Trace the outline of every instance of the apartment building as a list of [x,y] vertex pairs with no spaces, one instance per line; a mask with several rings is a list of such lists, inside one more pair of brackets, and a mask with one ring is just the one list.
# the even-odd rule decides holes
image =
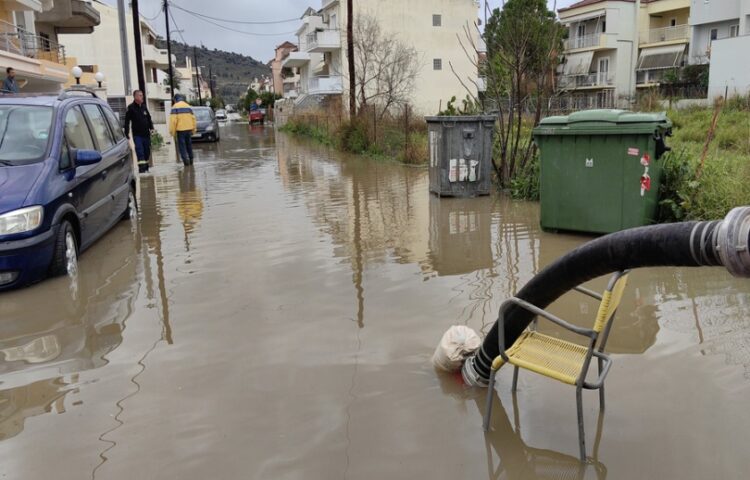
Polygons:
[[295,98],[298,94],[300,76],[298,68],[284,68],[283,63],[291,52],[299,51],[297,45],[287,41],[276,47],[274,59],[269,63],[272,71],[273,85],[275,93],[289,98]]
[[742,36],[750,34],[750,0],[691,0],[690,23],[692,30],[692,37],[690,53],[690,63],[695,64],[710,63],[712,46],[713,41]]
[[100,17],[89,0],[0,0],[0,65],[4,76],[6,67],[13,67],[16,71],[16,79],[22,92],[57,92],[69,78],[68,52],[59,37],[61,33],[72,38],[91,33],[100,22]]
[[750,0],[692,0],[692,7],[690,23],[693,27],[691,53],[691,63],[710,63],[710,71],[708,93],[709,98],[720,96],[746,95],[750,94],[750,62],[746,61],[750,46]]
[[[414,0],[407,2],[400,0],[354,0],[354,15],[370,15],[377,20],[385,36],[397,39],[413,47],[418,53],[419,70],[410,104],[421,114],[434,114],[454,96],[462,100],[468,94],[477,95],[477,70],[474,64],[476,60],[468,57],[466,50],[472,51],[471,43],[478,46],[479,36],[475,26],[479,11],[479,3],[475,0]],[[304,102],[307,97],[348,95],[348,64],[346,50],[346,2],[337,0],[322,0],[321,10],[308,9],[297,32],[299,51],[291,51],[283,62],[283,67],[300,69],[298,104]],[[459,38],[465,39],[464,29],[468,30],[471,40],[464,40],[464,46],[460,45]]]
[[689,24],[690,12],[690,0],[643,0],[641,6],[639,14],[639,44],[640,52],[636,69],[636,82],[638,87],[646,87],[658,84],[663,80],[666,74],[686,65],[688,61],[688,55],[691,33],[691,28]]
[[[101,22],[91,35],[80,36],[64,34],[60,36],[69,55],[76,58],[79,66],[86,72],[103,72],[106,76],[108,101],[113,108],[120,113],[124,112],[127,102],[138,83],[134,40],[132,26],[132,16],[129,12],[126,19],[130,80],[130,88],[126,88],[123,72],[119,31],[118,11],[116,7],[98,0],[92,0],[92,5],[100,15]],[[167,50],[156,47],[157,33],[145,19],[140,20],[142,50],[148,106],[154,121],[160,123],[166,122],[165,103],[171,99],[169,87],[164,84],[164,70],[169,68]]]
[[205,68],[201,66],[196,67],[191,56],[185,56],[185,67],[173,67],[177,73],[175,77],[179,77],[179,83],[175,88],[176,92],[180,93],[185,95],[188,101],[198,101],[199,99],[204,103],[211,98],[210,86],[206,80],[207,76],[204,72]]

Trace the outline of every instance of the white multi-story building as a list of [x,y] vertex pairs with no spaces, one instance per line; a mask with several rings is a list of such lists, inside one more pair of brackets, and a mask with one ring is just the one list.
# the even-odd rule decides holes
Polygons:
[[750,51],[750,0],[692,0],[692,6],[690,22],[693,28],[691,63],[710,63],[710,73],[708,95],[710,99],[727,94],[729,96],[750,94],[750,62],[746,61],[748,51]]
[[[93,6],[100,15],[101,22],[91,35],[82,36],[68,35],[60,35],[61,40],[65,45],[69,56],[76,58],[79,65],[84,71],[101,72],[105,74],[106,78],[108,100],[114,109],[122,113],[126,105],[127,99],[131,98],[132,91],[127,91],[123,74],[118,14],[117,8],[97,0],[93,0]],[[155,122],[164,123],[166,119],[164,102],[171,100],[169,87],[164,84],[165,75],[163,71],[169,68],[167,49],[158,49],[156,45],[157,36],[156,32],[145,19],[140,21],[143,63],[146,86],[146,95],[149,109]],[[128,50],[131,90],[136,89],[138,84],[135,50],[132,22],[132,15],[128,12],[126,20]]]
[[[354,0],[354,15],[370,15],[377,20],[384,35],[401,41],[415,49],[418,54],[419,69],[410,103],[420,114],[434,114],[454,96],[461,100],[469,94],[477,97],[477,76],[476,59],[469,58],[467,51],[471,52],[473,45],[479,45],[478,32],[474,26],[478,16],[479,3],[475,0]],[[289,53],[283,63],[283,67],[300,68],[300,89],[298,102],[303,102],[306,96],[348,95],[348,64],[346,50],[346,1],[322,0],[322,8],[317,11],[308,9],[297,32],[299,51]],[[465,39],[465,31],[469,32],[471,40]],[[463,48],[458,38],[463,38]]]
[[[696,64],[707,63],[711,60],[712,43],[717,40],[742,36],[750,35],[750,0],[691,0],[690,23],[692,27],[692,37],[690,53],[690,63]],[[737,60],[743,63],[748,63],[740,59],[741,52],[737,52]]]
[[70,65],[66,64],[70,53],[58,38],[58,34],[73,34],[64,37],[75,38],[91,32],[100,22],[99,14],[93,7],[90,0],[0,0],[0,66],[2,70],[0,74],[4,77],[6,68],[11,67],[16,70],[16,79],[22,92],[57,92],[68,81]]
[[673,72],[687,63],[691,29],[689,24],[690,12],[690,0],[642,0],[639,16],[639,42],[640,52],[636,68],[636,80],[638,87],[646,87],[658,84],[663,80],[667,72]]
[[631,1],[615,0],[584,0],[558,11],[560,20],[568,28],[568,35],[564,43],[564,62],[561,75],[558,80],[558,89],[567,92],[574,92],[584,100],[582,107],[604,107],[626,104],[635,94],[635,83],[634,64],[638,57],[637,21],[635,4]]

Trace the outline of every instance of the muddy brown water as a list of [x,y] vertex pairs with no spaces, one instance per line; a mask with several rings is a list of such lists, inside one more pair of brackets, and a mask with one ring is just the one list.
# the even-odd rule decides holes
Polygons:
[[[501,303],[544,266],[587,238],[545,233],[538,228],[538,205],[494,197],[464,200],[437,199],[429,195],[426,170],[346,157],[325,148],[273,133],[272,128],[227,125],[219,145],[199,145],[194,169],[184,169],[166,148],[158,153],[152,173],[139,179],[140,223],[120,225],[83,255],[76,287],[63,277],[0,296],[0,477],[12,479],[346,479],[745,478],[750,470],[750,418],[747,407],[750,396],[750,286],[718,269],[655,269],[634,271],[610,343],[616,361],[607,383],[607,413],[599,413],[596,392],[584,396],[588,451],[596,457],[584,468],[578,464],[574,389],[532,374],[522,372],[516,401],[510,394],[510,371],[500,373],[498,390],[502,408],[496,408],[490,435],[480,429],[485,391],[466,390],[454,376],[437,375],[428,361],[442,333],[454,323],[487,332]],[[555,304],[552,311],[581,325],[590,325],[597,306],[574,293]],[[590,284],[602,289],[604,278]]]

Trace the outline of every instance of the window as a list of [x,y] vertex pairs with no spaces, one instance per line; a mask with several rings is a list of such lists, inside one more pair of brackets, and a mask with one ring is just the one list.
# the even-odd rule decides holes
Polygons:
[[602,20],[601,25],[601,33],[606,33],[606,20]]
[[739,25],[734,25],[730,26],[730,37],[732,37],[733,38],[738,36],[739,34]]
[[69,144],[70,148],[81,149],[94,149],[94,144],[91,135],[80,108],[76,106],[70,109],[66,115],[65,120],[65,136]]
[[710,41],[717,40],[718,36],[718,29],[714,28],[710,30]]
[[122,126],[117,116],[109,109],[103,109],[103,110],[107,119],[112,132],[113,132],[116,143],[120,141],[124,138],[124,134]]
[[335,30],[339,29],[338,28],[338,22],[337,15],[335,14],[331,14],[329,21],[329,28]]
[[442,70],[442,59],[434,59],[433,62],[433,69],[436,70]]
[[582,23],[577,26],[577,37],[584,37],[586,33],[586,25],[583,23]]
[[433,14],[432,19],[433,25],[434,27],[438,27],[442,26],[442,16],[439,14]]
[[47,150],[53,113],[52,108],[26,105],[6,105],[0,106],[0,161],[20,164],[39,159],[44,156]]
[[59,168],[61,170],[67,170],[73,167],[73,164],[70,157],[70,152],[66,142],[63,138],[61,151],[60,155]]
[[677,24],[677,20],[674,18],[673,17],[670,21],[670,25],[671,27],[675,27]]
[[115,143],[104,116],[98,106],[94,104],[85,104],[83,108],[90,122],[96,142],[99,148],[99,151],[105,151],[111,148]]

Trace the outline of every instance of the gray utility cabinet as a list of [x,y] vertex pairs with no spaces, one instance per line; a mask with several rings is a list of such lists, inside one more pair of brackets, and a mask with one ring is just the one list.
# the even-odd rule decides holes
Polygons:
[[428,127],[429,159],[429,173],[430,191],[440,196],[469,197],[490,194],[492,183],[492,153],[495,117],[488,115],[476,116],[439,116],[425,117]]

